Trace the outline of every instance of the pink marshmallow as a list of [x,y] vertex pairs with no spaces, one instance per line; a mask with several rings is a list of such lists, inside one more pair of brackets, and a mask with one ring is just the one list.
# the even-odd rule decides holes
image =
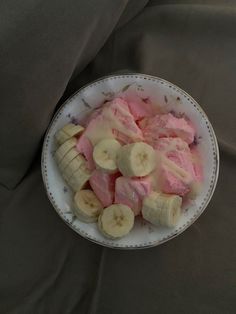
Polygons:
[[115,129],[112,130],[112,134],[113,134],[115,139],[117,140],[123,145],[129,144],[134,142],[133,139],[123,133],[118,131]]
[[137,140],[142,140],[143,138],[142,132],[138,126],[135,122],[134,118],[131,113],[127,102],[120,98],[116,98],[109,104],[107,104],[112,111],[114,118],[120,121],[127,131],[131,131],[134,135],[132,138],[128,133],[124,132],[120,132],[120,131],[116,129],[115,125],[114,123],[113,133],[115,136],[117,140],[119,140],[125,144],[129,143],[134,141],[134,137]]
[[189,182],[185,182],[170,169],[168,167],[165,163],[159,165],[159,176],[161,179],[161,188],[163,192],[173,194],[177,194],[183,196],[190,191],[189,184],[195,180],[195,174],[192,159],[192,155],[189,147],[187,143],[180,138],[160,138],[155,145],[156,151],[164,155],[167,159],[171,161],[180,168],[184,170],[190,175]]
[[161,138],[155,143],[154,148],[155,149],[158,151],[164,152],[171,151],[179,151],[190,152],[190,149],[187,143],[180,138],[176,137],[175,138],[169,137],[164,137],[166,138]]
[[203,172],[200,155],[196,148],[190,150],[190,149],[186,142],[179,138],[162,138],[158,140],[158,141],[155,147],[157,151],[162,152],[165,156],[190,174],[194,180],[201,182],[203,179]]
[[178,166],[186,171],[191,175],[194,180],[195,176],[195,173],[192,161],[192,158],[191,153],[189,153],[178,151],[173,151],[166,153],[166,157],[170,160],[172,161]]
[[169,171],[167,167],[163,166],[159,174],[161,178],[162,186],[162,192],[169,194],[176,194],[180,196],[184,196],[186,194],[190,191],[190,189],[188,185],[178,178],[171,172]]
[[106,207],[112,204],[114,200],[115,186],[115,181],[118,176],[120,176],[120,173],[113,174],[109,174],[101,171],[99,170],[94,170],[92,176],[91,176],[89,181],[92,188],[94,192],[99,199],[102,203],[104,207]]
[[119,97],[115,98],[110,102],[105,103],[104,106],[104,107],[108,106],[114,109],[116,109],[120,110],[120,108],[122,108],[126,110],[128,112],[130,112],[128,102],[123,99]]
[[195,178],[195,173],[193,165],[193,156],[189,147],[187,143],[185,142],[180,138],[162,138],[160,139],[159,139],[155,146],[156,150],[160,152],[170,160],[174,162],[175,164],[189,173],[192,177],[193,178]]
[[137,178],[136,178],[119,177],[116,181],[115,188],[115,203],[119,204],[123,204],[129,206],[133,211],[135,215],[136,215],[140,214],[142,203],[143,198],[151,192],[151,181],[149,177]]
[[155,146],[159,138],[166,137],[179,137],[187,143],[189,144],[193,142],[195,133],[194,128],[183,118],[176,118],[170,113],[167,114],[157,115],[153,117],[149,118],[145,118],[139,122],[139,126],[143,132],[144,138],[148,144]]
[[137,102],[132,101],[130,102],[128,102],[128,104],[130,111],[133,116],[135,120],[139,120],[143,118],[150,117],[154,114],[154,111],[152,106],[150,103],[146,103],[142,101],[135,101]]
[[79,153],[83,154],[87,162],[87,166],[89,170],[91,170],[95,169],[95,164],[93,158],[93,146],[89,140],[84,133],[79,138],[76,145],[76,148]]
[[92,142],[94,145],[94,138],[96,138],[95,142],[100,140],[106,137],[109,138],[114,137],[123,144],[135,142],[143,140],[142,132],[136,123],[132,115],[129,110],[128,104],[123,99],[117,98],[112,101],[106,103],[99,109],[97,109],[92,118],[90,118],[84,133]]

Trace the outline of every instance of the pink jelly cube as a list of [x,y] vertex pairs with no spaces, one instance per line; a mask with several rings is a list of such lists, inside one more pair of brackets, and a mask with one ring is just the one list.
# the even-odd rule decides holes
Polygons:
[[151,192],[151,181],[149,177],[137,178],[131,178],[123,177],[124,176],[120,177],[116,180],[115,189],[115,203],[119,204],[123,204],[129,206],[133,211],[135,215],[141,214],[140,213],[142,205],[142,199]]

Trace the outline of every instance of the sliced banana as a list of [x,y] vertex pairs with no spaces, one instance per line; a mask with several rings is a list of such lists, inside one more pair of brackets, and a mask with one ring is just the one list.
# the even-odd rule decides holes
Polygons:
[[64,142],[72,137],[76,136],[80,134],[84,131],[84,128],[81,126],[70,123],[66,125],[55,134],[55,138],[58,144],[60,145],[64,143]]
[[59,130],[54,136],[55,139],[57,144],[61,145],[62,144],[67,140],[70,138],[63,130]]
[[143,199],[143,203],[142,212],[143,218],[155,225],[160,225],[170,227],[174,227],[177,223],[180,217],[181,213],[182,198],[177,195],[170,195],[156,192],[152,192],[151,194]]
[[87,169],[85,164],[82,163],[80,167],[78,168],[76,172],[73,173],[73,174],[67,181],[70,187],[76,192],[82,189],[86,184],[90,178],[91,174],[91,172]]
[[84,163],[85,166],[86,161],[84,157],[80,154],[79,154],[64,168],[63,173],[64,177],[68,180]]
[[73,148],[69,151],[68,151],[59,164],[59,167],[61,171],[63,171],[75,157],[79,155],[79,152],[75,149],[77,148]]
[[75,137],[73,137],[69,139],[60,146],[57,150],[55,154],[55,158],[58,163],[60,163],[65,155],[71,150],[71,148],[75,147],[77,141]]
[[84,127],[81,127],[83,126],[77,124],[77,125],[70,123],[68,124],[63,127],[63,131],[68,134],[68,135],[72,137],[73,136],[75,136],[83,132],[84,131]]
[[117,160],[118,167],[121,173],[125,176],[131,177],[134,176],[141,176],[139,177],[145,176],[152,172],[156,166],[156,155],[154,149],[149,145],[143,142],[139,142],[135,143],[122,146],[120,150],[118,151]]
[[108,173],[115,173],[117,170],[117,165],[116,161],[117,157],[117,153],[121,147],[121,145],[117,140],[113,139],[104,139],[97,143],[94,148],[93,153],[93,158],[97,168]]
[[74,208],[74,212],[78,219],[84,222],[90,223],[91,222],[96,222],[101,212],[102,212],[103,206],[92,190],[79,190],[81,191],[77,191],[74,197],[74,202],[75,206]]
[[106,208],[105,208],[99,217],[98,221],[98,225],[99,229],[104,236],[114,239],[122,237],[128,234],[133,227],[134,223],[134,214],[132,210],[127,206],[122,204],[114,204],[110,206]]

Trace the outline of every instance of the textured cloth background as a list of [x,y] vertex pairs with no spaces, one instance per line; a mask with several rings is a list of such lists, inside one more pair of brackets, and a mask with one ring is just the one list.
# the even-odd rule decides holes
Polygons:
[[[236,116],[235,93],[236,71],[236,1],[158,0],[154,1],[102,0],[76,1],[72,0],[42,1],[13,0],[0,2],[0,148],[0,314],[75,314],[144,314],[168,313],[197,314],[234,314],[236,307],[236,252],[235,247],[236,231],[236,186],[235,182],[236,166]],[[221,157],[219,181],[213,198],[203,215],[191,227],[178,237],[160,246],[151,249],[138,251],[123,251],[104,248],[89,242],[76,234],[66,226],[56,214],[46,196],[40,172],[40,154],[43,136],[57,106],[84,84],[103,75],[122,70],[135,71],[159,76],[176,84],[191,94],[201,105],[211,120],[219,141]]]

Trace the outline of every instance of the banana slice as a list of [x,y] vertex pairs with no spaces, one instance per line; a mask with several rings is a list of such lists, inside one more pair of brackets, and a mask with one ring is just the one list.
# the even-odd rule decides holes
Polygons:
[[55,158],[58,163],[60,163],[63,158],[71,149],[72,148],[76,146],[76,143],[77,141],[75,137],[73,137],[69,139],[60,146],[57,150],[55,154]]
[[91,222],[96,222],[103,208],[103,206],[92,190],[79,190],[81,191],[77,191],[74,197],[74,202],[75,206],[74,208],[74,212],[78,219],[79,219],[84,222],[90,223]]
[[61,171],[63,171],[75,157],[79,155],[79,152],[74,148],[73,148],[69,151],[68,151],[59,164],[59,167]]
[[161,225],[169,227],[173,227],[177,224],[179,217],[180,219],[181,212],[182,198],[177,195],[170,195],[154,192],[153,192],[148,196],[143,199],[142,215],[145,219],[155,225]]
[[131,177],[134,176],[145,176],[152,172],[156,166],[156,157],[154,149],[149,145],[143,142],[138,142],[136,143],[130,144],[122,146],[118,152],[117,161],[118,167],[121,173],[125,176]]
[[80,154],[78,154],[76,158],[75,158],[64,168],[63,173],[63,175],[68,181],[70,178],[81,166],[83,163],[85,166],[86,161],[84,157]]
[[94,148],[93,153],[93,158],[95,162],[97,168],[109,173],[115,173],[117,170],[117,166],[116,162],[117,154],[118,151],[121,147],[121,145],[117,140],[113,139],[104,139],[97,143]]
[[70,187],[76,192],[82,189],[86,184],[90,178],[91,174],[91,172],[89,171],[84,163],[83,162],[79,168],[78,168],[76,172],[73,173],[73,174],[67,181]]
[[64,142],[72,137],[76,136],[80,134],[84,131],[84,128],[81,126],[70,123],[66,125],[55,134],[55,138],[58,144],[60,145],[64,143]]
[[114,204],[110,206],[106,208],[105,208],[99,217],[98,221],[98,225],[99,229],[103,235],[109,238],[115,239],[121,237],[122,237],[128,234],[132,228],[134,224],[134,214],[132,210],[127,206],[122,204]]

